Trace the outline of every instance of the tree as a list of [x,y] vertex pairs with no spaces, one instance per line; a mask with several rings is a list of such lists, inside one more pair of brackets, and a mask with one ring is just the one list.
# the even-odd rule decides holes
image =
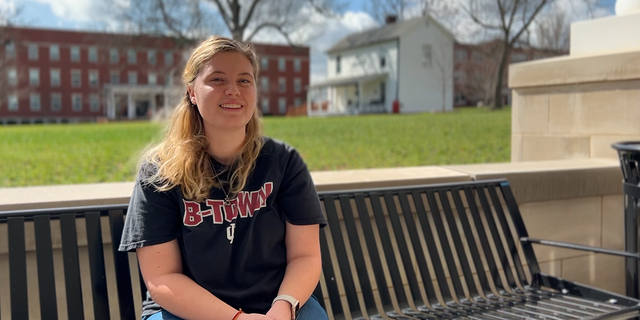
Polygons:
[[498,67],[496,71],[496,78],[492,103],[492,109],[499,109],[503,107],[502,98],[502,88],[506,69],[509,62],[510,54],[512,49],[518,40],[529,27],[539,13],[547,6],[556,0],[470,0],[466,3],[463,3],[458,0],[458,4],[476,24],[489,31],[497,31],[502,45]]
[[106,2],[110,6],[116,5],[115,18],[123,22],[135,32],[168,35],[184,39],[202,38],[203,34],[219,33],[226,28],[233,39],[241,41],[250,41],[262,30],[271,28],[284,37],[288,43],[294,45],[290,35],[303,25],[310,23],[310,16],[314,13],[331,15],[342,7],[338,0],[143,0],[131,1],[132,8],[118,0],[111,0]]
[[21,69],[16,65],[16,48],[21,47],[19,43],[12,27],[20,21],[20,14],[22,7],[17,7],[10,6],[0,9],[0,42],[2,45],[0,48],[0,75],[0,104],[7,103],[9,95],[15,94],[18,99],[28,92],[28,84],[25,79],[29,78],[26,74],[27,70]]

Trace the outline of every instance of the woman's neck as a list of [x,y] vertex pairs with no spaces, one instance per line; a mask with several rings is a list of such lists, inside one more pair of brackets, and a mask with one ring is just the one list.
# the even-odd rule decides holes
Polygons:
[[245,130],[231,132],[227,131],[206,132],[205,133],[209,141],[209,145],[207,151],[212,157],[222,164],[229,165],[233,163],[237,156],[241,153],[246,137]]

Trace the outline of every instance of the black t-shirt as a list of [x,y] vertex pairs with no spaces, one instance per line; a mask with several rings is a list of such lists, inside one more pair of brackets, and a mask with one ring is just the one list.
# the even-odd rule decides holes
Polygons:
[[[120,251],[131,251],[141,247],[163,243],[177,239],[181,250],[184,274],[223,301],[235,308],[241,308],[247,312],[267,313],[284,277],[286,265],[285,221],[295,225],[327,224],[314,185],[306,166],[300,156],[292,147],[265,137],[265,142],[256,162],[255,168],[248,178],[245,187],[231,202],[227,207],[224,203],[225,195],[221,189],[213,188],[208,199],[200,203],[184,199],[179,186],[165,192],[159,192],[151,185],[142,182],[156,170],[152,165],[143,165],[135,185],[126,218]],[[153,314],[161,309],[148,295],[143,303],[143,315]],[[220,170],[223,166],[211,157],[215,169]]]

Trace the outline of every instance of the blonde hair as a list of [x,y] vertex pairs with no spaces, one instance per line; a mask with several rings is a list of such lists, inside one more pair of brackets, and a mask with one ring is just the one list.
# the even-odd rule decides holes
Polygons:
[[[167,191],[176,186],[180,186],[183,196],[187,199],[202,202],[208,197],[212,187],[223,188],[215,173],[207,149],[209,142],[204,133],[204,127],[203,120],[197,108],[191,101],[187,92],[174,112],[169,128],[163,141],[145,153],[141,161],[156,165],[157,171],[144,182],[153,184],[159,191]],[[185,67],[183,75],[183,82],[188,87],[192,87],[202,67],[212,59],[215,54],[222,52],[237,52],[245,55],[251,63],[254,74],[254,84],[258,74],[258,63],[254,52],[249,45],[230,39],[214,36],[201,43],[193,52]],[[262,126],[257,108],[255,108],[253,115],[246,127],[246,138],[240,154],[229,168],[231,172],[229,176],[229,195],[235,195],[243,189],[249,175],[255,166],[255,162],[263,145]]]

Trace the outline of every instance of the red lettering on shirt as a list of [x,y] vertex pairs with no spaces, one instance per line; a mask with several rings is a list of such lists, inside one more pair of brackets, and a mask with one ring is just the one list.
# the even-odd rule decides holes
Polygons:
[[206,202],[207,205],[212,208],[213,223],[216,224],[222,224],[223,222],[222,208],[224,203],[224,201],[220,200],[215,200],[207,199]]
[[272,182],[268,182],[263,185],[263,186],[259,191],[260,204],[260,208],[266,207],[266,201],[272,192],[273,188],[273,184]]
[[231,222],[237,217],[238,213],[236,207],[237,209],[236,203],[237,205],[237,199],[232,199],[230,205],[224,205],[225,218],[227,222]]
[[191,227],[199,225],[203,221],[200,211],[200,204],[196,202],[183,200],[185,208],[185,212],[183,216],[183,222],[185,226],[189,226]]
[[237,199],[237,209],[241,218],[253,217],[254,212],[260,209],[259,192],[257,191],[249,192],[243,191],[238,194]]

